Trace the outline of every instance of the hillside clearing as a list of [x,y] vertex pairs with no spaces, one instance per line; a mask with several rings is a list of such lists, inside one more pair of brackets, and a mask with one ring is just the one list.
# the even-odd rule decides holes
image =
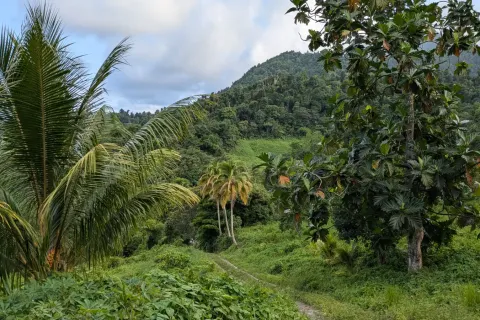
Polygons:
[[234,160],[241,161],[250,165],[257,165],[261,163],[261,160],[257,159],[259,155],[264,152],[268,152],[276,154],[287,154],[291,152],[291,144],[300,142],[302,140],[298,138],[287,138],[283,139],[262,139],[240,140],[238,144],[234,150],[228,156]]

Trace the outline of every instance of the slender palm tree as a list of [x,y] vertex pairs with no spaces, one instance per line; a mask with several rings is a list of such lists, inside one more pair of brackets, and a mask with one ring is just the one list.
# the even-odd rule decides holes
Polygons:
[[[218,180],[220,173],[219,163],[217,162],[210,165],[206,170],[205,174],[202,175],[199,181],[200,193],[203,198],[208,197],[216,202],[219,234],[222,235],[221,221],[220,206],[220,199],[219,194],[215,191],[217,191],[216,185],[218,184]],[[228,218],[225,211],[224,211],[227,234],[231,237],[230,229],[228,223]]]
[[234,231],[234,207],[238,197],[246,206],[248,203],[248,199],[253,187],[249,170],[241,164],[230,160],[219,164],[220,172],[218,179],[218,184],[217,191],[220,197],[220,204],[226,212],[226,206],[229,201],[230,203],[230,230],[233,243],[237,244]]
[[52,270],[67,270],[79,263],[94,262],[119,249],[137,223],[156,211],[187,204],[192,206],[198,199],[194,193],[179,185],[169,183],[168,178],[179,158],[178,152],[167,149],[184,136],[195,117],[195,111],[183,108],[162,112],[132,136],[125,130],[125,143],[120,145],[105,142],[113,116],[103,104],[105,80],[122,64],[130,46],[125,40],[115,47],[95,75],[90,77],[80,59],[71,54],[58,17],[49,6],[28,7],[28,15],[19,36],[3,28],[0,37],[0,280],[20,273],[24,279],[42,279]]

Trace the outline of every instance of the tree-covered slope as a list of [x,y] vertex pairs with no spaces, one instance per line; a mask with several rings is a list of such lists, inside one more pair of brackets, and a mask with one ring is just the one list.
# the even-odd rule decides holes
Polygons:
[[304,74],[309,77],[316,76],[320,76],[325,73],[322,66],[318,62],[321,53],[302,53],[293,51],[289,51],[281,54],[253,67],[248,71],[238,80],[233,83],[232,87],[239,86],[248,86],[278,75],[300,75]]
[[[179,172],[180,177],[187,179],[192,183],[196,182],[205,165],[215,158],[223,157],[237,146],[238,141],[246,139],[273,139],[304,136],[308,131],[323,131],[330,119],[326,116],[331,105],[328,100],[338,93],[345,92],[345,70],[328,73],[324,72],[322,63],[318,62],[319,54],[303,53],[290,51],[282,54],[254,67],[230,87],[208,96],[197,103],[206,113],[204,120],[195,124],[189,138],[184,141],[181,146],[182,161]],[[466,114],[473,120],[480,119],[480,105],[476,105],[480,92],[478,84],[480,77],[473,75],[459,77],[445,71],[446,81],[451,84],[458,83],[463,86],[464,102],[461,113]],[[121,109],[118,114],[121,121],[127,124],[133,131],[155,115],[149,112],[133,113]]]

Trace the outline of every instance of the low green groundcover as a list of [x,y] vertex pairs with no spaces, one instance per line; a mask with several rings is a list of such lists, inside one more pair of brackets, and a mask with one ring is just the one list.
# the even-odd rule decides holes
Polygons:
[[[31,319],[207,319],[301,319],[293,303],[279,296],[270,290],[258,287],[246,287],[211,266],[199,267],[197,261],[184,260],[186,255],[169,251],[154,259],[155,267],[151,268],[136,259],[131,264],[125,263],[116,271],[117,266],[111,270],[105,270],[89,276],[67,275],[51,278],[42,284],[34,283],[21,290],[15,291],[7,297],[0,298],[0,319],[10,320]],[[149,273],[124,276],[122,272],[134,270],[149,267]]]

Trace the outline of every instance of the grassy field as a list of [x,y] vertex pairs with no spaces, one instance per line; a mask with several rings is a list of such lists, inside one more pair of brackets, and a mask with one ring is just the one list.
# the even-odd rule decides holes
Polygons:
[[293,301],[269,289],[256,285],[241,284],[229,276],[203,252],[191,248],[162,246],[146,251],[127,259],[119,258],[112,258],[94,272],[64,274],[51,277],[44,283],[32,283],[25,288],[0,299],[0,320],[52,319],[173,319],[178,320],[229,319],[277,319],[282,320],[303,319]]
[[[410,274],[406,272],[406,264],[401,254],[393,265],[385,266],[376,265],[374,258],[361,257],[350,267],[341,264],[334,258],[326,258],[322,245],[308,242],[305,237],[291,232],[281,232],[275,223],[264,226],[257,226],[243,229],[238,231],[239,248],[232,247],[221,255],[227,259],[260,279],[291,290],[293,295],[323,312],[327,319],[384,320],[416,320],[420,319],[437,320],[453,320],[480,319],[480,242],[473,233],[463,232],[457,236],[452,247],[441,248],[427,257],[425,269],[418,274]],[[348,246],[338,241],[339,246]]]
[[249,165],[256,165],[262,162],[257,158],[261,153],[266,152],[270,152],[276,154],[285,154],[291,152],[291,144],[296,142],[300,142],[300,139],[292,138],[288,138],[286,139],[259,139],[243,140],[239,141],[237,146],[229,155],[232,159],[236,160],[241,161]]

